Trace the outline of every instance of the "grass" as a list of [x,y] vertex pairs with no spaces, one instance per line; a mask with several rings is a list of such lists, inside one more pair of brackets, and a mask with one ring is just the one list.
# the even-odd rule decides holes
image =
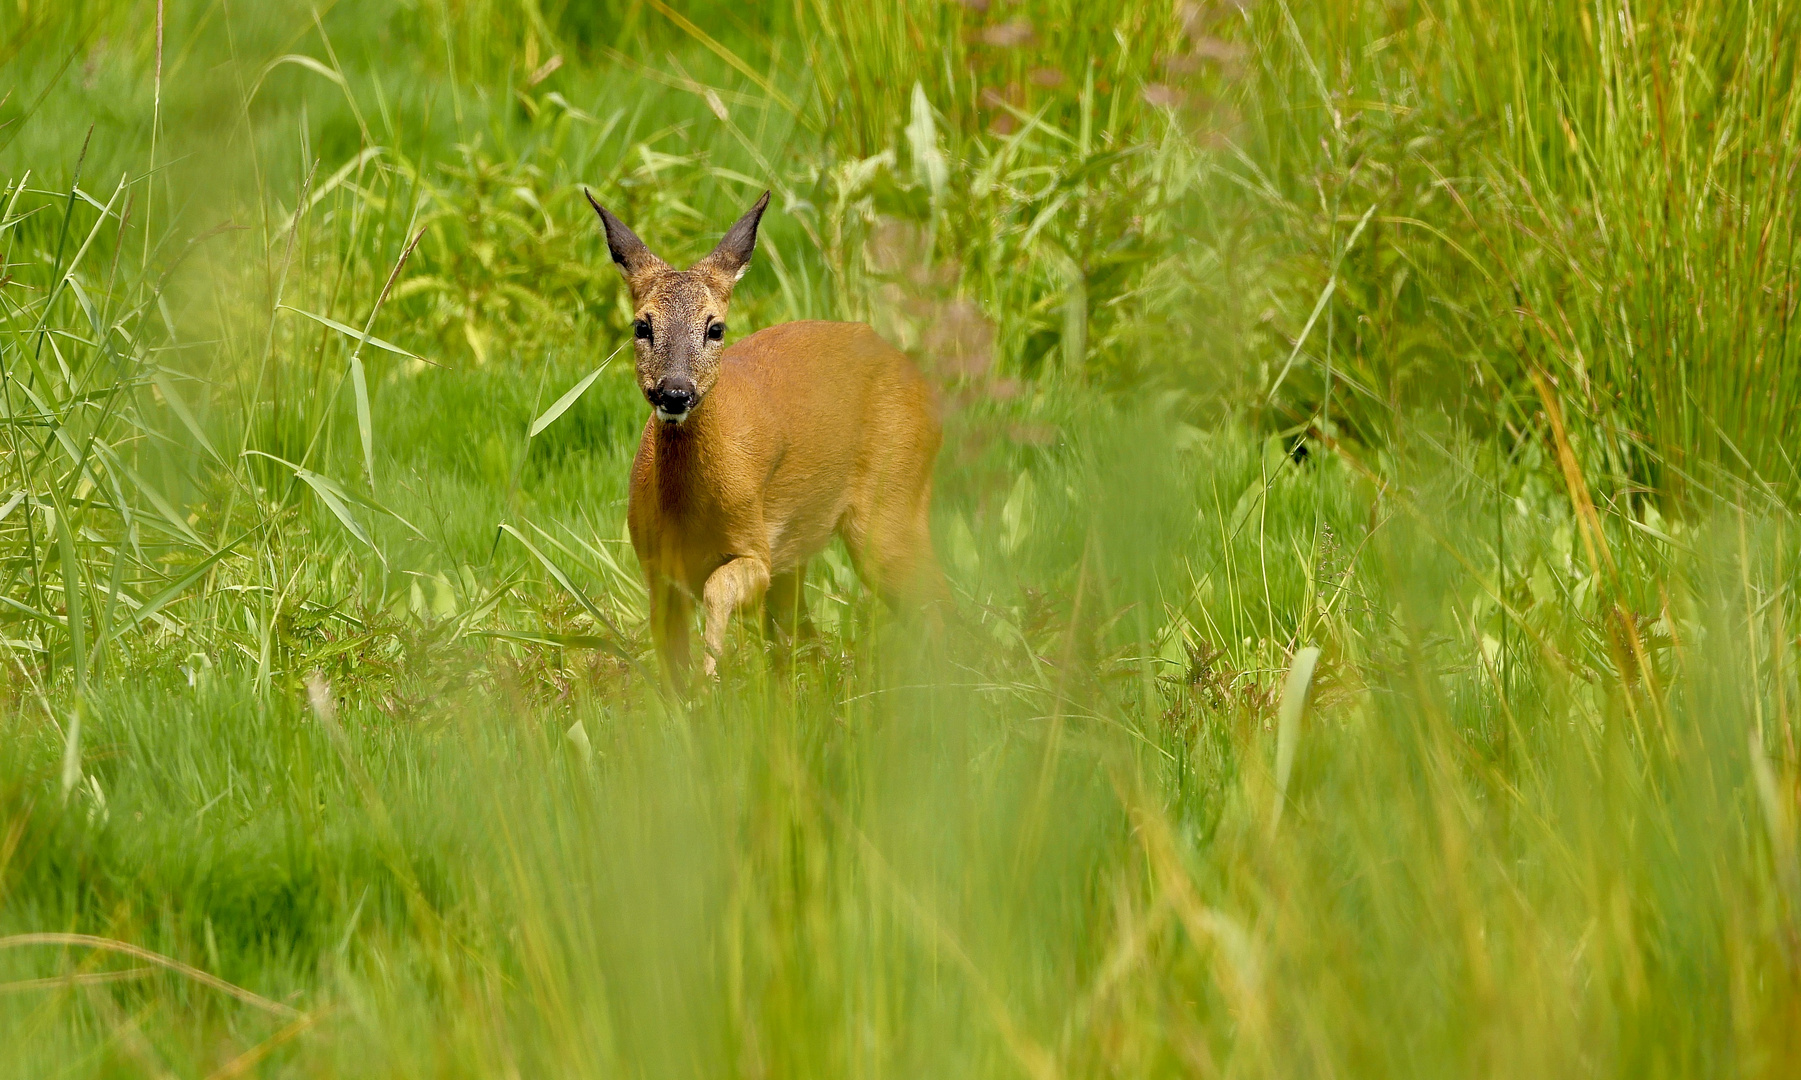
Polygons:
[[[0,45],[0,295],[5,451],[0,463],[0,1074],[25,1076],[792,1075],[1782,1075],[1801,1047],[1801,774],[1791,428],[1794,115],[1791,5],[1283,4],[710,5],[101,3],[20,6]],[[653,691],[642,587],[623,531],[625,476],[644,411],[621,359],[626,302],[579,189],[586,184],[672,260],[700,255],[764,185],[777,192],[734,330],[797,318],[868,318],[940,382],[948,416],[933,528],[961,613],[943,640],[920,640],[866,597],[839,549],[817,561],[806,597],[822,636],[781,657],[746,629],[719,684],[681,704]],[[1288,679],[1304,648],[1320,650],[1312,681]]]

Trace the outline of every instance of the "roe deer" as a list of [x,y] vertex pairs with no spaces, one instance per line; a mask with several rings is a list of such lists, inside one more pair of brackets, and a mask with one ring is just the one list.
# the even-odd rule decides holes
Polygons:
[[933,390],[907,357],[863,324],[804,320],[769,327],[722,348],[732,289],[747,270],[769,195],[766,191],[710,254],[687,270],[676,270],[651,253],[634,233],[589,195],[632,296],[638,385],[651,405],[631,474],[627,525],[649,587],[653,638],[668,682],[680,689],[688,680],[692,602],[704,607],[704,673],[714,677],[732,614],[764,601],[768,625],[793,632],[800,617],[805,564],[837,534],[843,537],[861,578],[889,603],[934,607],[949,595],[928,534],[932,467],[942,440]]

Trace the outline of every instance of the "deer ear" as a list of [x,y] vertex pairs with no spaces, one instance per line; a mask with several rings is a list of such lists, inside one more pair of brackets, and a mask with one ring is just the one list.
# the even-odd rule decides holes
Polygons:
[[756,244],[759,224],[770,199],[770,192],[765,191],[752,208],[734,224],[714,250],[695,267],[723,276],[729,284],[738,281],[748,269]]
[[630,281],[645,270],[664,265],[627,226],[597,202],[584,186],[584,194],[601,219],[611,257]]

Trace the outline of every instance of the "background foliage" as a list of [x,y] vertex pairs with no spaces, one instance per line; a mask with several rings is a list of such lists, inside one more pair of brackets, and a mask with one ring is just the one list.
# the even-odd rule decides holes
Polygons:
[[[0,17],[0,687],[0,1070],[23,1075],[812,1075],[1783,1074],[1801,1033],[1794,473],[1796,3],[1140,0],[741,4],[655,0],[403,0],[350,4],[16,0]],[[684,704],[652,692],[642,589],[623,529],[626,470],[645,411],[621,358],[627,303],[580,191],[587,186],[673,261],[698,257],[765,186],[776,192],[732,332],[797,318],[869,319],[938,382],[947,414],[934,531],[962,616],[936,643],[867,601],[841,549],[817,561],[806,594],[820,634],[790,652],[741,633],[722,683]],[[1304,647],[1321,650],[1307,709],[1286,677]]]

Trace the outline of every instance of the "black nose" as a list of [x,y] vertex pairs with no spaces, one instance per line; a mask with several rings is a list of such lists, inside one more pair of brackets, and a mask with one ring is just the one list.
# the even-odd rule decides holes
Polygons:
[[656,387],[647,394],[650,403],[667,413],[679,415],[685,412],[695,404],[698,396],[697,388],[691,379],[683,377],[666,377],[659,381]]

